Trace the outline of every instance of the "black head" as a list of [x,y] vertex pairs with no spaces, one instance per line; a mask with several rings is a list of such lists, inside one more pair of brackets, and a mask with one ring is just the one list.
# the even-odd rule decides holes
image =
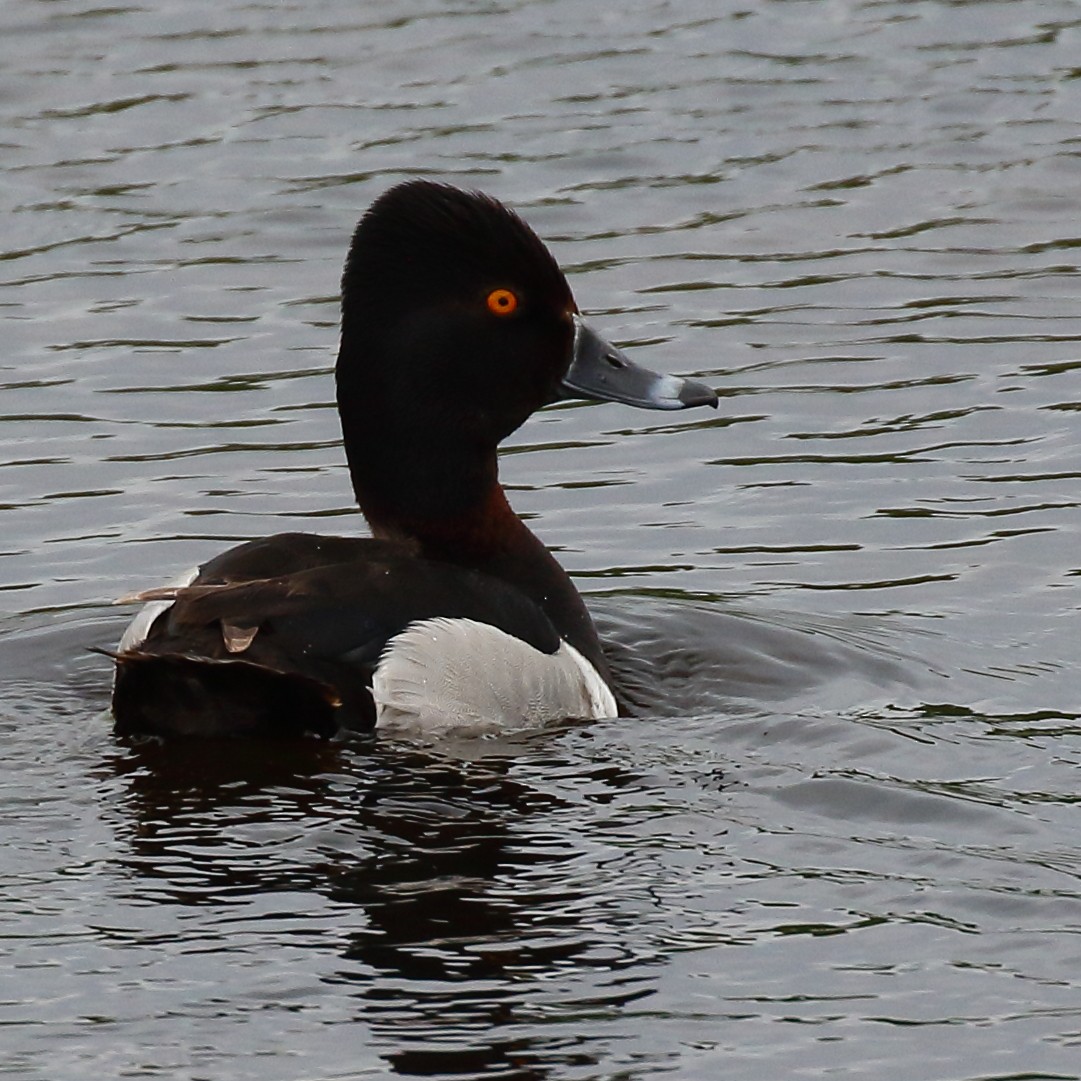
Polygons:
[[386,419],[400,438],[445,432],[493,447],[538,408],[558,396],[557,387],[572,361],[574,301],[565,277],[543,243],[518,216],[491,197],[419,179],[401,184],[379,197],[357,226],[342,279],[342,338],[337,370],[339,401],[346,423]]
[[582,323],[565,277],[544,244],[517,215],[489,196],[417,179],[398,185],[379,197],[356,227],[342,280],[342,336],[336,372],[339,407],[352,479],[360,505],[369,518],[436,517],[455,514],[489,496],[496,483],[496,445],[543,405],[565,396],[624,402],[652,409],[680,409],[718,401],[709,387],[642,369]]

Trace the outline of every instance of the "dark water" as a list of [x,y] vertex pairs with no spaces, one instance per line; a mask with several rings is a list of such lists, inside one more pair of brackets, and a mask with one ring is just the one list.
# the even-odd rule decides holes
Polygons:
[[[0,319],[0,591],[0,816],[0,1076],[36,1081],[110,1077],[280,1081],[427,1076],[526,1080],[842,1078],[908,1081],[1081,1078],[1081,314],[1081,7],[1074,3],[847,0],[585,4],[562,0],[253,3],[151,0],[107,6],[10,0],[0,8]],[[128,615],[109,601],[179,572],[234,540],[283,529],[356,531],[331,399],[337,276],[354,218],[391,181],[420,173],[483,188],[517,206],[553,246],[592,320],[647,364],[708,379],[723,395],[720,413],[660,416],[613,406],[558,407],[537,417],[509,444],[502,468],[516,506],[577,577],[643,704],[641,718],[428,748],[378,740],[331,747],[128,747],[108,734],[106,666],[84,648],[114,643]]]

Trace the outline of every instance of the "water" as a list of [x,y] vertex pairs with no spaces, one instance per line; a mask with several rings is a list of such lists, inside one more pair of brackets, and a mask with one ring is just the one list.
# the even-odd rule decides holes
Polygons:
[[[0,650],[2,961],[0,1076],[37,1081],[108,1077],[283,1081],[402,1076],[515,1079],[1075,1079],[1081,1077],[1080,582],[1081,352],[1077,297],[1081,8],[1071,2],[968,2],[483,2],[42,4],[13,0],[0,9],[2,177],[0,416]],[[107,666],[85,648],[114,644],[128,615],[110,600],[173,575],[236,540],[282,529],[357,530],[331,402],[337,279],[351,225],[376,193],[412,174],[483,188],[515,205],[550,243],[593,322],[649,366],[705,378],[723,394],[721,411],[662,416],[611,406],[562,406],[536,417],[509,443],[501,466],[514,502],[585,590],[641,707],[639,718],[432,747],[376,740],[306,749],[124,746],[107,730]]]

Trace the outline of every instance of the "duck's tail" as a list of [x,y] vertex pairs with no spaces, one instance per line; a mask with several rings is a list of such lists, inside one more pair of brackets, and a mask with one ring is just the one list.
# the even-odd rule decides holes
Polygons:
[[116,734],[198,737],[219,736],[286,738],[310,735],[327,738],[339,728],[337,715],[341,700],[335,688],[317,679],[294,672],[283,672],[252,661],[233,658],[218,659],[182,653],[156,653],[135,648],[116,652],[103,649],[92,650],[111,658],[116,666],[112,703]]

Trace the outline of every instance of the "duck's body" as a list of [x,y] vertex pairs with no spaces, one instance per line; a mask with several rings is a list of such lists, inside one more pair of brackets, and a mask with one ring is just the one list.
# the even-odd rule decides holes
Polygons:
[[183,583],[138,595],[147,604],[117,651],[113,707],[119,733],[329,735],[340,729],[404,723],[475,724],[613,714],[616,707],[600,642],[581,597],[562,568],[511,509],[497,478],[496,447],[535,410],[560,397],[594,397],[665,409],[717,403],[708,387],[639,370],[582,323],[564,277],[539,239],[514,214],[486,196],[420,181],[400,185],[378,199],[356,230],[343,278],[342,337],[336,375],[345,446],[355,494],[375,536],[366,539],[285,534],[241,544],[210,561]]

